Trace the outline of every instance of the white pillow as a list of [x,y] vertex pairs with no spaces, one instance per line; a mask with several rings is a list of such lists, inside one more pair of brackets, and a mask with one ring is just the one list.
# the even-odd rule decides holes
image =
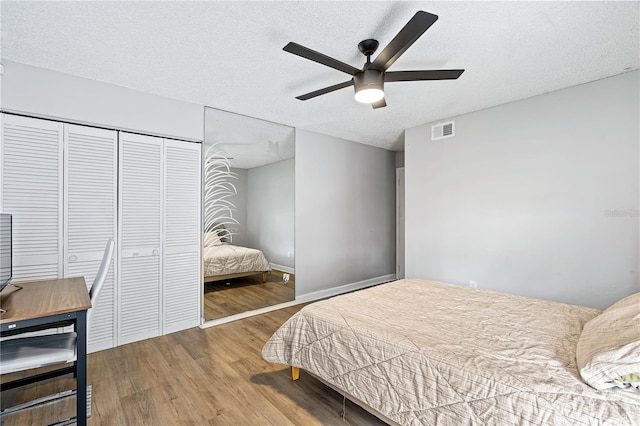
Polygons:
[[205,232],[204,243],[204,247],[217,246],[222,245],[222,243],[217,232],[215,231]]
[[597,389],[606,389],[614,387],[628,387],[632,384],[621,380],[621,377],[635,373],[640,373],[640,293],[636,293],[615,303],[585,325],[578,341],[576,352],[576,361],[581,375],[585,382]]

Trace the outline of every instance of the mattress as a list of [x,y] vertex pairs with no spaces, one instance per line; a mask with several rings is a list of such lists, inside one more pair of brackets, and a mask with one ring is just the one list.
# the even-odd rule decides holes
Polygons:
[[203,265],[205,278],[206,277],[248,272],[257,272],[269,270],[269,263],[262,252],[260,250],[227,244],[213,246],[205,247]]
[[267,361],[299,367],[315,375],[334,387],[364,403],[392,421],[405,425],[452,425],[471,424],[494,425],[621,425],[640,424],[640,398],[638,393],[628,389],[595,390],[582,381],[576,366],[576,344],[584,324],[602,311],[595,309],[416,279],[405,279],[308,305],[283,324],[263,347],[262,356]]

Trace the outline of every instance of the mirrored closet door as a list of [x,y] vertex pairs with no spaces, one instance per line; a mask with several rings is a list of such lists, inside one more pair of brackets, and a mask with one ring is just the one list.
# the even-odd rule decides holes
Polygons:
[[204,224],[203,249],[203,314],[205,321],[217,319],[290,301],[295,298],[294,239],[294,157],[295,131],[292,127],[205,107],[204,186],[203,220]]

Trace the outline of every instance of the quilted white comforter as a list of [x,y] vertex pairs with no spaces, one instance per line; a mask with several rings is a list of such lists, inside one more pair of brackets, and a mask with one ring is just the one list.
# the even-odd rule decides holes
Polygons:
[[203,265],[205,277],[248,272],[257,272],[269,270],[269,264],[262,251],[255,249],[227,244],[205,247]]
[[487,290],[477,290],[423,280],[407,279],[340,296],[306,306],[286,322],[264,346],[262,353],[264,360],[300,367],[370,406],[391,420],[406,425],[640,425],[640,393],[631,389],[594,390],[582,381],[576,368],[575,353],[577,341],[584,324],[601,312],[596,309],[510,295]]

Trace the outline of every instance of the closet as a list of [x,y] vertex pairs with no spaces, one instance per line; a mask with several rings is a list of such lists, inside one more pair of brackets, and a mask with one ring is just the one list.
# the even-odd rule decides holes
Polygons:
[[119,239],[121,244],[119,260],[120,266],[120,293],[119,297],[120,343],[126,343],[199,325],[200,319],[200,199],[200,161],[201,147],[197,144],[134,134],[120,133],[120,214],[121,222]]
[[89,350],[94,351],[195,326],[200,322],[200,144],[159,138],[33,118],[1,114],[2,136],[0,147],[0,211],[12,214],[14,219],[13,258],[15,281],[85,275],[88,287],[96,274],[107,238],[115,239],[117,252],[97,304],[89,333]]

